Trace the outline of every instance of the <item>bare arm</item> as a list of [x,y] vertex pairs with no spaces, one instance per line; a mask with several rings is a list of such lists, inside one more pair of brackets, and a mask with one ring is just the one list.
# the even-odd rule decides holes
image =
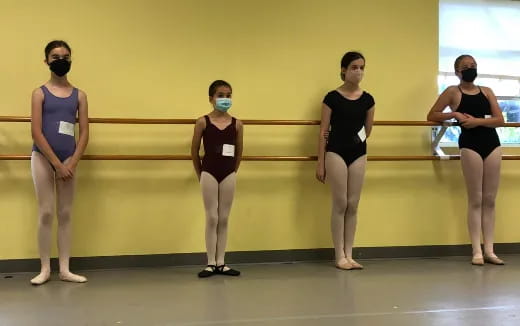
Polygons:
[[330,126],[331,110],[327,105],[323,103],[322,105],[320,129],[318,143],[318,162],[316,170],[316,177],[322,184],[325,180],[325,161],[326,139],[326,135],[328,132]]
[[372,106],[367,112],[367,114],[365,122],[365,131],[367,139],[370,136],[372,129],[374,121],[375,106]]
[[89,131],[88,108],[88,103],[86,94],[82,91],[79,91],[79,107],[78,111],[79,123],[79,139],[77,144],[76,149],[71,159],[70,164],[72,164],[72,167],[75,168],[80,160],[85,150],[88,143],[89,137]]
[[430,110],[427,116],[427,121],[441,122],[455,118],[460,121],[463,118],[460,113],[456,112],[452,112],[444,113],[442,111],[453,102],[454,91],[454,87],[449,87],[440,95]]
[[32,95],[31,104],[31,132],[33,141],[41,152],[53,166],[55,168],[59,167],[62,164],[50,146],[42,132],[42,112],[44,96],[42,89],[38,88],[33,91]]
[[502,113],[495,95],[491,89],[487,87],[481,87],[484,93],[488,99],[491,107],[491,118],[483,119],[482,120],[480,125],[488,127],[498,127],[504,123],[504,119]]
[[196,124],[195,122],[194,132],[192,140],[191,150],[191,154],[193,165],[197,176],[200,180],[200,178],[202,167],[199,151],[202,138],[202,134],[206,126],[205,118],[201,118],[197,119]]
[[237,172],[239,168],[241,162],[243,150],[243,124],[240,120],[236,120],[237,132],[237,136],[236,151],[235,156],[236,154],[236,165],[235,172]]

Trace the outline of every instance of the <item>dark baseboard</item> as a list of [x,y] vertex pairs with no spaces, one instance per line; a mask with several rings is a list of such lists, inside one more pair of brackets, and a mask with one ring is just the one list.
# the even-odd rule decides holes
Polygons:
[[[120,256],[78,257],[71,258],[71,269],[78,270],[111,269],[145,267],[161,267],[195,265],[205,265],[205,253],[176,253],[174,254],[128,255]],[[354,257],[359,259],[396,258],[420,258],[454,256],[469,256],[471,252],[471,245],[433,245],[431,246],[405,246],[383,247],[363,247],[354,249]],[[248,263],[270,263],[316,261],[329,261],[334,259],[334,253],[332,248],[321,248],[317,249],[270,250],[262,251],[239,251],[226,253],[226,262],[231,264]],[[40,268],[39,259],[11,259],[9,260],[0,260],[0,273],[29,272],[37,272]],[[520,253],[520,243],[497,243],[495,247],[496,254],[515,254]],[[52,258],[51,263],[54,270],[58,267],[58,259]]]

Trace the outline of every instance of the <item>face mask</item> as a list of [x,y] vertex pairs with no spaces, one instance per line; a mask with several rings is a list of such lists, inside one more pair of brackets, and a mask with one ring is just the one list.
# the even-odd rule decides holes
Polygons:
[[232,104],[232,102],[231,98],[217,98],[215,102],[215,109],[216,109],[222,112],[227,112],[230,108]]
[[53,61],[49,64],[50,70],[56,74],[57,76],[61,77],[65,75],[70,71],[71,63],[71,62],[65,59],[59,59]]
[[461,71],[462,76],[462,80],[468,82],[472,82],[476,79],[477,75],[477,69],[475,68],[469,68]]
[[348,71],[345,75],[345,79],[347,80],[360,82],[363,78],[364,74],[364,72],[360,70],[356,70],[358,71]]

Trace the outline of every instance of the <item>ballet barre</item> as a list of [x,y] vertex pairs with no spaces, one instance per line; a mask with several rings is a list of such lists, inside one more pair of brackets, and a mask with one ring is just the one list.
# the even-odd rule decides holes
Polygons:
[[[458,122],[445,122],[441,123],[426,121],[374,121],[374,125],[383,126],[421,126],[442,127],[433,141],[432,148],[435,155],[405,156],[367,156],[367,161],[429,161],[452,160],[459,160],[461,155],[445,155],[443,151],[439,148],[439,143],[447,128],[451,126],[457,126]],[[126,124],[180,124],[187,125],[195,123],[196,119],[132,118],[89,118],[89,123]],[[112,160],[123,161],[127,160],[156,161],[166,161],[191,160],[191,155],[83,155],[81,160]],[[320,120],[262,120],[247,119],[241,120],[244,124],[249,125],[320,125]],[[248,161],[316,161],[318,156],[243,156],[241,160]],[[31,118],[23,116],[0,116],[0,122],[31,122]],[[0,160],[30,160],[31,155],[0,155]],[[502,160],[520,160],[520,155],[503,155]],[[520,127],[520,123],[503,123],[500,127]]]
[[[154,118],[89,118],[89,123],[127,124],[182,124],[189,125],[195,123],[196,119],[176,119]],[[319,125],[321,120],[271,120],[245,119],[241,122],[248,125]],[[441,123],[426,121],[374,121],[374,125],[385,126],[457,126],[458,122],[445,122]],[[31,122],[31,118],[23,116],[0,116],[0,122]],[[502,127],[520,127],[520,123],[505,123],[499,126]]]
[[[191,155],[83,155],[81,160],[99,160],[122,161],[134,160],[135,161],[174,161],[191,160]],[[446,155],[442,156],[432,155],[425,155],[423,156],[367,156],[367,161],[431,161],[454,160],[459,160],[461,155]],[[242,161],[317,161],[317,156],[243,156]],[[0,155],[0,161],[15,160],[30,160],[31,156],[29,155]],[[520,155],[502,155],[502,160],[520,160]]]

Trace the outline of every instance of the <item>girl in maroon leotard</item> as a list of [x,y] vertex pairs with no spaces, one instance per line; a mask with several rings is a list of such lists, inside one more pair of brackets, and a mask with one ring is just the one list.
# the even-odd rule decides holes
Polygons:
[[[209,100],[213,107],[213,111],[206,115],[197,119],[192,142],[191,154],[196,174],[200,181],[206,214],[206,225],[205,236],[208,262],[206,268],[199,272],[198,277],[208,277],[218,274],[233,276],[239,276],[240,272],[230,268],[226,265],[224,260],[227,237],[227,230],[228,218],[232,204],[235,189],[236,175],[241,159],[242,151],[243,127],[241,121],[234,118],[227,112],[231,106],[232,89],[230,84],[222,80],[217,80],[209,86]],[[203,143],[205,154],[201,162],[199,153],[201,139]]]

